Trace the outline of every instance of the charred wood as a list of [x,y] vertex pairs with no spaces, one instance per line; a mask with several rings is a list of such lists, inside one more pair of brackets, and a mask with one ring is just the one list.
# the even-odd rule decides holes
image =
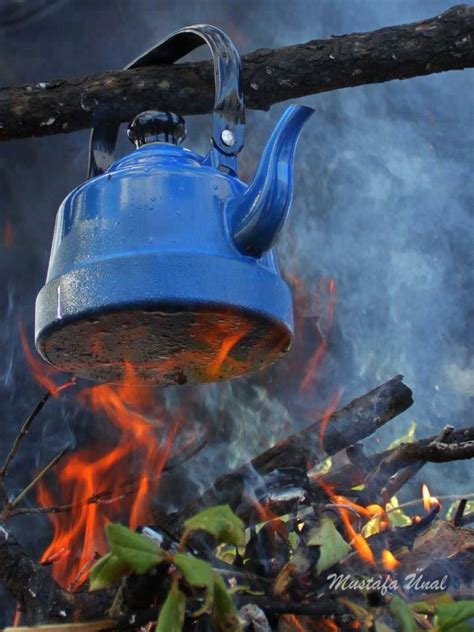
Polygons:
[[29,554],[3,525],[0,525],[0,576],[11,595],[17,599],[21,611],[25,613],[26,624],[44,623],[46,621],[63,621],[72,615],[73,609],[72,603],[67,593],[54,582],[49,569],[34,561]]
[[249,463],[218,479],[212,488],[208,490],[201,496],[188,504],[178,512],[167,517],[162,515],[156,517],[160,525],[174,533],[178,532],[184,520],[206,507],[226,502],[240,515],[245,517],[252,505],[247,498],[253,494],[249,487],[254,483],[254,478],[263,477],[280,470],[298,469],[305,473],[309,467],[320,459],[336,453],[370,435],[391,419],[405,411],[413,402],[411,390],[403,383],[402,376],[397,376],[363,396],[354,400],[326,419],[321,419],[301,431],[290,436],[255,458]]

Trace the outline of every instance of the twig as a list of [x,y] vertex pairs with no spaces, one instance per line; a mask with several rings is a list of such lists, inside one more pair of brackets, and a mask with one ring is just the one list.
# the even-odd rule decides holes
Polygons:
[[[451,495],[437,496],[436,498],[440,501],[459,501],[463,499],[468,499],[466,500],[474,499],[474,493],[469,494],[457,495]],[[423,503],[424,502],[422,498],[417,498],[419,499],[412,500],[388,509],[385,511],[388,513],[399,510],[415,506]]]
[[[54,514],[68,512],[92,504],[110,504],[131,495],[137,491],[139,483],[145,477],[149,480],[153,480],[152,476],[145,474],[141,474],[140,476],[124,481],[116,487],[111,489],[98,492],[83,500],[72,503],[52,506],[39,507],[16,508],[8,513],[8,517],[12,517],[17,515],[36,514]],[[206,445],[206,441],[203,441],[180,459],[164,467],[162,472],[168,472],[184,464],[194,456]],[[30,485],[28,490],[22,492],[22,497],[50,468],[54,466],[66,451],[66,449],[55,457],[56,461],[48,464],[46,471],[41,473]],[[119,495],[113,496],[116,491],[120,491]],[[15,505],[19,503],[15,500]],[[125,491],[127,487],[131,488]],[[11,506],[13,509],[13,502]]]
[[[76,383],[76,378],[72,377],[61,385],[52,390],[47,390],[43,395],[36,405],[26,418],[21,427],[0,469],[0,495],[2,499],[4,509],[8,508],[10,504],[7,492],[5,486],[5,480],[8,470],[24,439],[27,435],[34,420],[39,414],[52,395],[54,395],[72,386]],[[54,463],[48,467],[53,467]]]
[[[114,502],[132,494],[137,490],[137,481],[135,478],[132,483],[126,482],[119,486],[111,490],[105,490],[78,502],[52,506],[19,508],[14,509],[9,516],[32,514],[56,514],[71,511],[92,504],[108,504]],[[136,485],[127,491],[122,491],[119,495],[110,497],[115,492],[132,484]]]
[[18,495],[9,505],[9,508],[14,509],[32,488],[57,464],[68,451],[68,448],[64,448],[50,461]]
[[[275,103],[332,90],[413,77],[474,66],[474,50],[472,44],[474,33],[474,8],[463,4],[451,8],[440,15],[415,23],[393,26],[366,33],[356,33],[270,50],[257,50],[243,57],[242,86],[248,108],[267,109]],[[212,66],[208,61],[170,66],[155,66],[107,73],[79,79],[42,82],[22,87],[6,88],[0,91],[0,140],[71,132],[92,127],[99,118],[121,122],[128,121],[139,112],[150,108],[175,111],[183,115],[208,113],[213,109],[214,87]]]
[[[333,600],[329,599],[322,600],[311,603],[302,603],[281,601],[265,597],[253,596],[243,596],[237,595],[237,605],[239,608],[247,604],[255,604],[265,612],[276,615],[291,614],[316,617],[329,616],[341,617],[348,614],[349,611],[342,605]],[[127,629],[133,624],[134,628],[142,626],[151,621],[155,621],[160,611],[160,606],[150,608],[145,611],[139,611],[127,614],[126,616],[119,618],[116,622],[117,629]],[[191,612],[202,604],[198,603],[194,604],[190,603],[190,610]]]
[[[393,490],[406,482],[414,470],[417,463],[435,462],[455,460],[468,457],[474,437],[474,426],[455,430],[449,430],[444,436],[441,450],[439,450],[439,434],[410,443],[401,444],[394,448],[377,453],[365,455],[365,458],[355,463],[348,464],[328,473],[322,477],[324,482],[336,490],[351,496],[355,496],[363,503],[369,496],[365,489],[361,492],[348,491],[355,486],[365,484],[369,476],[373,477],[374,473],[383,461],[389,466],[386,476],[410,466],[414,466],[413,470],[404,474],[400,473],[400,480],[394,480]],[[446,445],[464,446],[461,451],[455,450],[448,451],[443,447]],[[379,485],[383,484],[384,478],[380,478]]]
[[465,509],[467,505],[467,498],[463,498],[460,502],[455,514],[453,521],[454,526],[459,527],[463,525],[463,518]]
[[200,443],[196,444],[190,451],[181,455],[177,455],[176,459],[169,459],[162,471],[162,473],[169,472],[181,466],[187,462],[199,453],[207,444],[207,439],[203,439]]
[[[401,458],[406,451],[406,444],[402,444],[394,449],[386,458],[382,460],[372,474],[369,476],[365,486],[365,494],[373,498],[377,490],[381,488],[380,495],[386,504],[393,495],[424,467],[425,461],[419,460],[400,470],[400,466]],[[439,433],[434,440],[427,445],[428,449],[432,449],[432,446],[444,441],[451,435],[454,429],[453,426],[446,425]]]
[[0,470],[0,491],[5,505],[8,505],[8,496],[5,489],[5,478],[10,465],[14,458],[23,440],[27,435],[34,420],[43,408],[52,395],[52,391],[46,391],[34,408],[26,418],[9,451]]
[[[145,477],[149,480],[153,480],[152,476],[143,473],[139,476],[124,481],[117,486],[111,489],[98,492],[83,500],[72,503],[42,507],[36,507],[16,508],[19,502],[34,485],[53,467],[57,464],[62,457],[67,451],[66,447],[49,463],[21,493],[13,502],[5,506],[7,511],[4,512],[3,519],[9,518],[20,515],[35,514],[54,514],[68,512],[92,504],[108,504],[122,499],[127,496],[131,495],[137,491],[139,483]],[[165,466],[162,473],[171,471],[176,468],[181,466],[196,455],[206,444],[206,440],[203,440],[180,458],[168,463]],[[117,495],[112,495],[116,492],[121,492]]]
[[100,555],[96,552],[93,558],[87,561],[79,570],[75,578],[68,587],[68,592],[75,592],[82,584],[85,580],[88,573],[96,561],[100,559]]

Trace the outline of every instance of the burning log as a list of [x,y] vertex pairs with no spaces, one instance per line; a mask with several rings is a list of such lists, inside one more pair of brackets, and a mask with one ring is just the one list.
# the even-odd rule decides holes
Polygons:
[[[452,523],[435,520],[441,505],[427,492],[427,513],[407,527],[390,527],[383,507],[378,507],[384,526],[366,541],[359,531],[361,522],[376,514],[333,493],[327,483],[331,475],[326,475],[321,489],[308,479],[307,470],[318,460],[347,448],[354,462],[331,476],[348,494],[355,477],[368,480],[378,472],[378,485],[368,487],[378,494],[380,481],[386,486],[387,477],[430,459],[447,458],[467,458],[474,435],[474,428],[455,430],[448,426],[438,435],[367,457],[354,444],[412,405],[412,393],[398,376],[256,457],[251,463],[219,479],[214,488],[170,518],[163,517],[157,532],[161,546],[171,550],[180,545],[176,535],[185,519],[202,507],[227,501],[250,520],[252,537],[246,546],[246,562],[242,565],[236,558],[231,565],[210,554],[206,542],[200,550],[188,552],[209,560],[218,574],[266,593],[264,597],[240,594],[236,599],[238,607],[251,605],[262,612],[271,623],[284,616],[327,617],[340,631],[355,615],[332,591],[328,594],[328,574],[339,570],[366,574],[368,562],[374,573],[384,574],[389,565],[393,565],[392,572],[411,569],[413,560],[422,565],[428,576],[436,577],[441,565],[446,564],[452,574],[461,578],[460,591],[472,564],[472,530],[461,528],[467,503],[461,503]],[[128,629],[147,623],[155,618],[159,610],[154,604],[157,597],[160,604],[169,584],[167,573],[128,577],[122,584],[92,593],[81,591],[73,593],[62,589],[52,578],[50,569],[33,560],[2,525],[0,531],[0,576],[25,613],[25,624],[71,620],[92,621],[105,617],[103,628]],[[348,541],[344,543],[344,560],[340,556],[314,575],[320,555],[321,540],[314,541],[314,528],[317,533],[322,522],[346,536]],[[306,561],[299,570],[291,560],[290,531],[298,537]],[[429,554],[440,533],[447,544],[434,561]],[[277,579],[289,567],[296,569],[283,581],[279,579],[280,593],[276,589]],[[265,486],[265,499],[261,505],[258,490],[259,480]],[[370,554],[368,561],[361,562],[361,543]],[[284,524],[278,516],[290,511],[290,520]],[[310,592],[318,596],[315,601],[307,602]],[[4,518],[8,518],[22,508],[15,507]],[[341,470],[352,475],[341,479]],[[151,537],[151,530],[146,528],[142,531]],[[327,521],[332,512],[337,519]],[[258,531],[251,526],[263,524]],[[356,549],[352,554],[348,542]],[[258,559],[264,569],[259,572]],[[204,616],[202,629],[207,629]],[[113,495],[113,490],[101,494]],[[458,446],[451,450],[447,446]]]
[[203,508],[216,504],[227,503],[242,516],[247,513],[251,505],[246,498],[249,479],[261,477],[281,469],[296,468],[305,473],[310,466],[319,460],[336,453],[370,435],[387,422],[410,407],[413,402],[411,390],[403,383],[402,376],[397,376],[363,396],[354,400],[327,418],[322,418],[301,431],[290,436],[255,458],[249,463],[218,479],[211,488],[198,498],[188,504],[177,513],[167,517],[159,516],[159,524],[173,532],[179,531],[182,524],[187,518]]
[[[458,5],[433,18],[414,23],[384,28],[371,32],[345,35],[272,50],[258,50],[243,57],[243,89],[248,107],[267,110],[274,103],[337,89],[412,77],[474,66],[474,54],[471,41],[474,33],[474,7]],[[130,120],[137,112],[153,108],[175,111],[185,114],[202,114],[212,111],[214,90],[212,66],[208,61],[174,66],[151,67],[113,72],[74,80],[61,80],[0,90],[0,140],[65,133],[92,127],[99,117],[122,122]]]

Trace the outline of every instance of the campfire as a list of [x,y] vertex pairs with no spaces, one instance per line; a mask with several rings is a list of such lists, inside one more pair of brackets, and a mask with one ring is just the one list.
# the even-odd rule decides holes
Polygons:
[[[474,26],[474,11],[462,5],[423,22],[251,53],[243,59],[226,33],[205,23],[179,29],[119,71],[77,81],[36,84],[2,91],[0,140],[91,128],[88,179],[65,197],[57,214],[47,276],[36,300],[34,344],[29,319],[17,316],[9,288],[7,325],[16,321],[29,381],[40,397],[6,442],[0,465],[0,579],[11,600],[7,630],[186,632],[468,632],[474,623],[474,494],[444,488],[435,468],[474,458],[474,426],[461,427],[455,413],[428,432],[432,421],[402,418],[416,399],[429,401],[443,371],[457,392],[469,392],[470,369],[454,362],[418,377],[406,355],[410,342],[437,328],[429,313],[414,319],[425,282],[438,297],[446,283],[431,275],[439,256],[431,241],[411,242],[422,231],[416,224],[391,243],[380,241],[365,262],[369,239],[353,248],[359,264],[340,269],[334,264],[352,241],[359,242],[362,224],[376,221],[381,213],[363,216],[359,209],[385,202],[408,181],[395,154],[364,164],[347,148],[356,210],[348,211],[349,222],[310,244],[300,234],[311,230],[309,210],[298,230],[288,228],[279,268],[275,248],[287,219],[293,192],[293,161],[300,132],[309,130],[313,107],[290,104],[277,122],[253,171],[238,164],[245,137],[245,106],[268,109],[273,103],[330,90],[474,65],[470,43]],[[181,146],[186,136],[185,115],[212,113],[210,150],[204,156]],[[0,224],[0,253],[16,254],[22,239],[9,217]],[[298,177],[306,181],[304,202],[317,215],[311,152],[307,153]],[[412,299],[412,334],[398,336],[389,326],[406,318],[387,313]],[[174,64],[203,43],[211,50],[213,63]],[[121,123],[126,121],[134,150],[121,158],[114,155]],[[355,399],[346,354],[354,353],[354,369],[368,379]],[[345,175],[329,153],[320,162],[337,184]],[[323,192],[322,213],[352,200]],[[335,251],[332,259],[304,269],[319,247]],[[46,421],[53,406],[65,427],[57,435]],[[386,292],[386,315],[371,305],[381,286]],[[372,326],[391,331],[367,346]],[[5,384],[14,376],[14,351],[3,374]],[[381,234],[397,230],[394,219],[383,219]],[[391,173],[386,192],[377,164]],[[432,200],[425,184],[419,182],[423,204]],[[326,121],[342,119],[333,102]],[[402,217],[409,198],[397,193]],[[383,345],[400,344],[397,354],[385,353]],[[392,263],[381,272],[384,246]],[[406,267],[418,280],[405,287]],[[348,285],[363,298],[347,301]],[[177,113],[149,108],[178,106]],[[317,66],[321,80],[310,78]]]
[[[207,439],[186,426],[186,408],[168,411],[155,390],[133,385],[133,366],[127,366],[127,385],[85,385],[63,380],[60,374],[33,355],[22,331],[23,346],[33,375],[46,392],[25,422],[0,472],[4,502],[3,523],[29,513],[48,515],[54,535],[37,563],[4,528],[1,558],[23,562],[6,580],[18,600],[16,625],[56,620],[59,630],[63,619],[86,621],[84,629],[140,629],[167,613],[165,603],[188,629],[247,630],[355,630],[381,626],[383,630],[397,630],[406,619],[419,629],[433,629],[434,622],[465,610],[468,619],[474,548],[472,498],[437,498],[424,482],[417,497],[402,503],[398,495],[426,463],[473,457],[473,428],[454,430],[448,425],[435,436],[415,440],[413,425],[407,435],[378,452],[366,453],[360,442],[412,406],[412,394],[399,375],[341,407],[342,392],[337,388],[313,422],[217,480],[211,487],[170,514],[160,502],[160,482],[178,470],[193,472],[193,460],[207,449]],[[91,411],[108,427],[108,443],[99,442],[69,453],[61,450],[13,501],[7,492],[8,471],[31,426],[50,398],[66,394]],[[297,332],[301,334],[298,356],[307,355],[297,388],[301,391],[316,383],[324,368],[336,302],[335,281],[323,279],[312,296],[306,294],[297,278],[291,279],[298,302]],[[162,560],[145,569],[131,557],[119,573],[106,567],[119,523],[129,526],[119,537],[135,538],[160,552]],[[178,554],[208,565],[218,584],[211,589],[190,580],[186,569],[180,568]],[[308,351],[303,333],[309,323],[303,317],[309,302],[317,305],[318,316],[309,329],[317,344]],[[227,615],[215,613],[221,589],[229,596]],[[182,613],[178,617],[174,595],[182,595]],[[36,494],[36,506],[25,505],[23,500]],[[222,536],[231,525],[232,537]],[[215,531],[222,520],[228,527]]]

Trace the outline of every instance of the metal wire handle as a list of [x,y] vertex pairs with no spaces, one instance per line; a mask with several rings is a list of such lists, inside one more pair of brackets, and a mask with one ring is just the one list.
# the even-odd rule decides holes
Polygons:
[[[240,55],[228,35],[216,27],[209,25],[193,25],[176,31],[126,66],[129,69],[146,66],[173,63],[205,43],[211,50],[214,64],[215,98],[213,112],[213,124],[212,141],[214,150],[217,154],[212,161],[217,165],[224,165],[235,170],[236,157],[244,145],[245,121],[245,108],[240,82]],[[103,174],[114,161],[114,155],[120,123],[104,121],[97,123],[91,134],[90,144],[88,178]]]

